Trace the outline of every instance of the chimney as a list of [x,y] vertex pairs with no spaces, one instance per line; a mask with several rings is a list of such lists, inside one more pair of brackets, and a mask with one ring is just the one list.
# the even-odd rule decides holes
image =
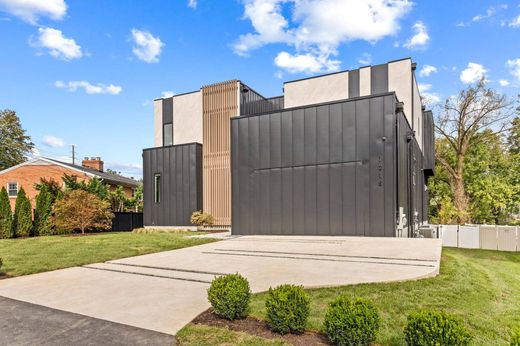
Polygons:
[[103,172],[104,167],[104,163],[101,159],[101,157],[85,157],[83,161],[82,162],[82,166],[85,167],[93,169],[98,171]]

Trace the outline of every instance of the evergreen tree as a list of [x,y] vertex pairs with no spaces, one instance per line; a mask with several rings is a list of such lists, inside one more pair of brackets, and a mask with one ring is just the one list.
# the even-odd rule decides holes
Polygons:
[[8,195],[5,187],[2,187],[0,191],[0,238],[4,239],[7,238],[11,238],[13,235],[13,218]]
[[47,185],[43,184],[40,188],[39,193],[36,198],[36,204],[34,218],[34,229],[33,236],[43,235],[47,235],[51,234],[52,227],[51,226],[50,220],[52,205],[52,196],[48,189]]
[[17,196],[15,205],[14,222],[14,234],[17,236],[29,236],[32,229],[32,210],[31,204],[25,193],[23,186],[19,191]]
[[4,110],[0,110],[0,170],[2,170],[26,161],[26,156],[33,149],[34,145],[31,141],[30,137],[26,135],[26,131],[22,127],[19,119],[15,111],[6,109]]

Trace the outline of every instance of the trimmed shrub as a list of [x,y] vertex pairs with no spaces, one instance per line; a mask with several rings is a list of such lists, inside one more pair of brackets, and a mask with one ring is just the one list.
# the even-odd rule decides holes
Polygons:
[[520,328],[519,328],[514,332],[512,333],[511,337],[510,346],[520,346]]
[[283,334],[289,333],[302,333],[305,329],[310,310],[310,299],[308,294],[304,291],[303,286],[287,285],[281,285],[273,289],[270,287],[265,303],[267,314],[267,324],[272,331]]
[[13,237],[13,219],[12,212],[7,191],[4,186],[0,190],[0,238],[4,239]]
[[190,221],[193,225],[200,226],[210,226],[214,224],[214,219],[212,215],[208,213],[205,213],[201,211],[194,211],[190,219]]
[[208,290],[208,299],[217,315],[227,319],[232,320],[245,317],[247,315],[251,296],[251,292],[249,284],[247,280],[239,274],[231,274],[217,277],[213,280],[209,289]]
[[33,225],[32,220],[32,207],[30,202],[25,193],[25,192],[22,186],[19,191],[16,199],[14,217],[14,235],[23,237],[30,235]]
[[371,344],[375,341],[380,324],[380,317],[377,309],[370,301],[362,299],[351,300],[348,296],[340,296],[330,304],[325,316],[324,329],[330,341],[335,345],[348,346],[367,346]]
[[52,198],[51,194],[47,185],[42,184],[40,188],[39,193],[36,197],[36,204],[34,216],[34,226],[33,235],[37,236],[40,235],[48,235],[52,234],[52,227],[50,222],[50,218],[52,209]]
[[434,311],[421,311],[409,314],[407,325],[404,332],[407,345],[412,346],[433,346],[456,345],[460,346],[469,345],[471,340],[471,336],[465,328],[461,320],[451,315],[444,312]]

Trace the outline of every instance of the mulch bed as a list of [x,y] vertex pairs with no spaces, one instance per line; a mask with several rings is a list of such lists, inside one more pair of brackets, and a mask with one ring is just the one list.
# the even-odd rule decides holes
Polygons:
[[330,345],[326,336],[320,333],[308,331],[298,335],[294,334],[289,334],[283,335],[275,333],[269,330],[265,322],[252,317],[231,321],[221,318],[212,312],[212,309],[208,309],[195,318],[191,323],[217,327],[226,327],[233,331],[242,332],[267,339],[281,339],[288,343],[299,346],[316,345]]
[[0,280],[11,278],[12,276],[2,273],[0,273]]

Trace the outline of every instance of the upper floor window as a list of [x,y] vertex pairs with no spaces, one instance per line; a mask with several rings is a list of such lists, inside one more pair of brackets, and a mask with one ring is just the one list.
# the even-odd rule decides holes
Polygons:
[[168,146],[173,145],[173,127],[172,123],[168,123],[163,125],[163,146]]
[[8,193],[9,197],[16,197],[18,194],[18,183],[14,182],[9,182],[8,185]]

